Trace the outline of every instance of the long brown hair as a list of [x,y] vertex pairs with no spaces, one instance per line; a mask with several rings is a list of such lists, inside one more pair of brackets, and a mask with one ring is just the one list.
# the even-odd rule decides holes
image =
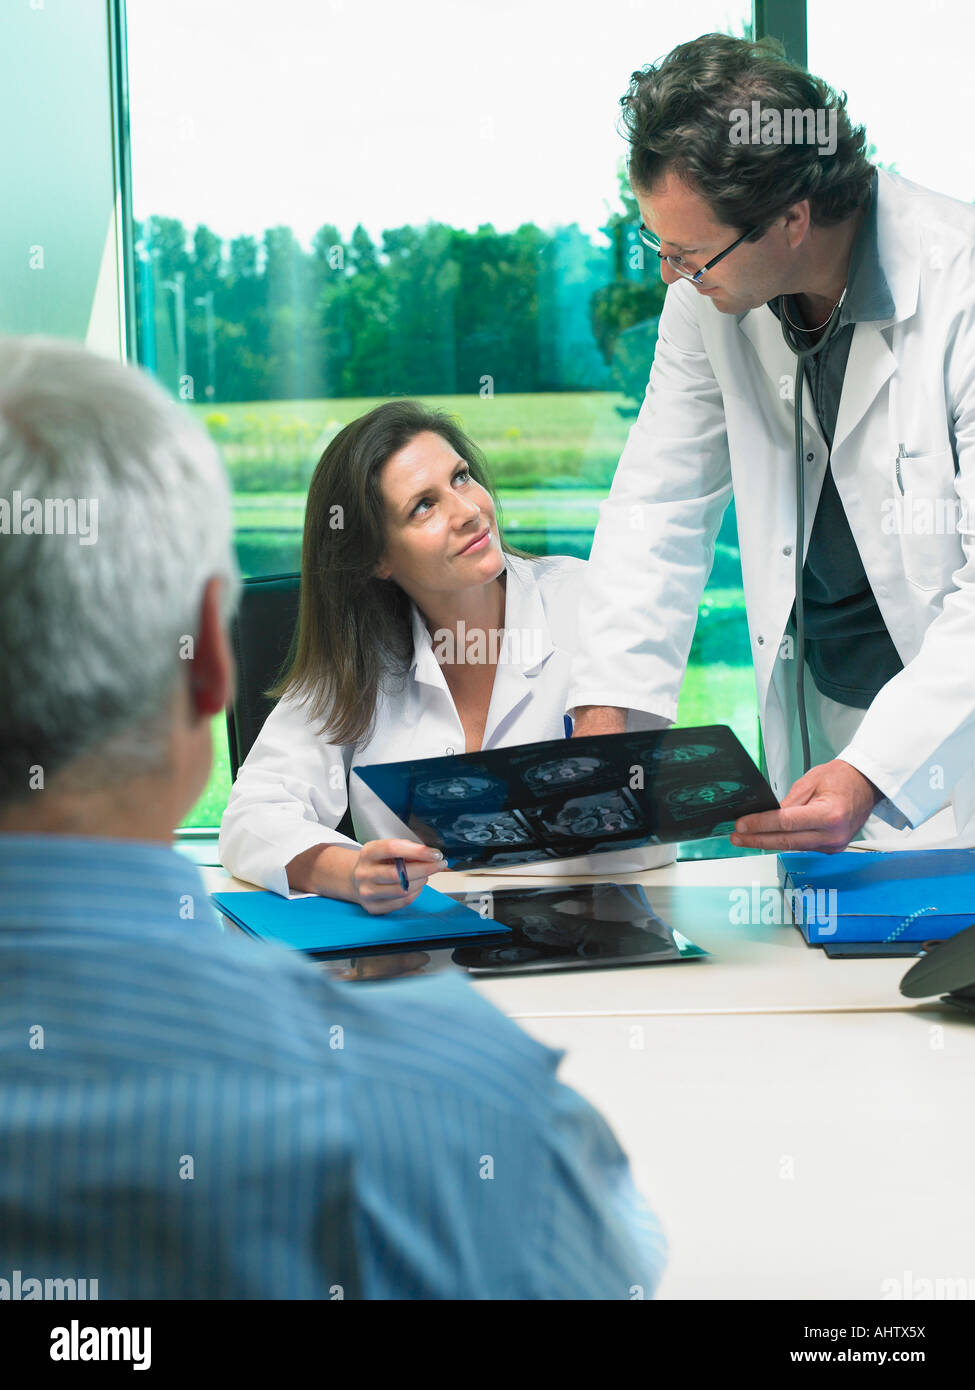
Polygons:
[[333,743],[358,745],[372,735],[380,687],[390,688],[409,671],[413,649],[410,598],[394,580],[380,580],[372,573],[386,549],[385,507],[380,476],[386,462],[422,432],[439,434],[465,460],[471,476],[488,492],[494,502],[502,552],[528,559],[538,558],[506,544],[501,530],[500,505],[482,453],[451,416],[408,399],[385,402],[345,426],[325,448],[309,486],[302,544],[302,575],[297,640],[288,672],[266,693],[272,698],[287,696],[310,704],[309,713]]

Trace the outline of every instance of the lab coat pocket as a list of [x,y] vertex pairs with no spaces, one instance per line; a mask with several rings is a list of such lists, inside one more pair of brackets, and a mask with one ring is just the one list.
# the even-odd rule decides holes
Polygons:
[[952,449],[947,449],[931,453],[905,456],[892,460],[894,484],[886,529],[898,534],[905,576],[914,587],[924,591],[938,591],[950,587],[951,574],[964,562],[958,532],[961,505],[954,488],[955,464]]

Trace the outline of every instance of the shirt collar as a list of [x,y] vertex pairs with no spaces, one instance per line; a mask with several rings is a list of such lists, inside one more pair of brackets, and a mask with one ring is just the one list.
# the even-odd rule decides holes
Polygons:
[[883,321],[893,317],[895,308],[889,285],[880,260],[878,236],[878,173],[874,168],[870,189],[870,200],[853,244],[847,282],[848,288],[840,313],[840,323]]
[[[499,650],[498,668],[528,676],[536,673],[555,649],[550,626],[534,571],[536,562],[505,554],[506,587],[505,612],[505,634]],[[443,672],[435,653],[431,636],[416,603],[411,601],[411,616],[414,652],[411,668],[415,679],[422,683],[447,687]]]

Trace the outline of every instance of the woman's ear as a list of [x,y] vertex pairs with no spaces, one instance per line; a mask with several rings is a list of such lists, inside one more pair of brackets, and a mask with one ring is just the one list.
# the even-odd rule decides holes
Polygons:
[[389,568],[384,561],[380,560],[373,569],[373,577],[382,580],[389,578],[390,574]]

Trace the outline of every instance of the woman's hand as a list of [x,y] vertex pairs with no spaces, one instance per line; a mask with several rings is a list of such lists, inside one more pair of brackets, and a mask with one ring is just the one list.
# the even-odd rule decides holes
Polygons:
[[396,978],[422,973],[431,960],[430,954],[422,951],[357,957],[351,960],[348,968],[340,968],[332,972],[333,978],[354,981]]
[[[357,902],[369,913],[377,915],[391,912],[414,901],[432,874],[444,870],[445,862],[441,852],[405,839],[383,839],[365,843],[353,861],[349,876],[350,900]],[[403,859],[409,882],[409,889],[402,889],[395,859]]]

